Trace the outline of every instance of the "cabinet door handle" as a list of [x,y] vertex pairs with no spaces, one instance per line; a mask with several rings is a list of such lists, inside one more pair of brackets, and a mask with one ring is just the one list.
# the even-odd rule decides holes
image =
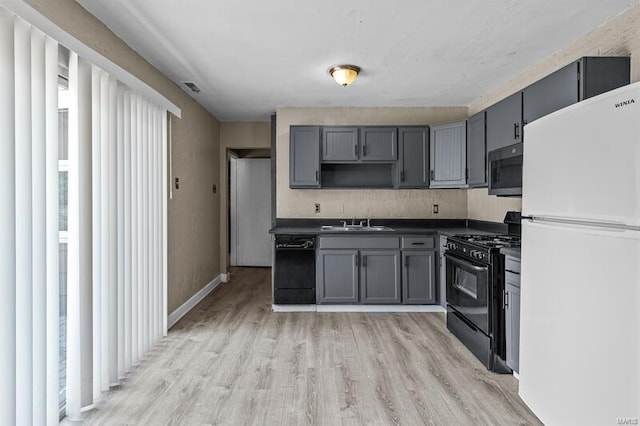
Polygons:
[[315,180],[318,181],[319,179],[319,173],[317,169],[315,172]]
[[520,124],[518,123],[514,123],[514,139],[518,139],[520,135],[519,128],[520,128]]
[[362,152],[363,158],[366,154],[366,146],[364,143],[362,146]]
[[354,155],[357,156],[358,154],[358,148],[357,144],[355,145],[354,146]]
[[413,242],[410,244],[415,245],[423,245],[426,243],[422,242]]
[[509,305],[508,300],[508,292],[505,291],[504,293],[503,302],[504,308],[507,309]]

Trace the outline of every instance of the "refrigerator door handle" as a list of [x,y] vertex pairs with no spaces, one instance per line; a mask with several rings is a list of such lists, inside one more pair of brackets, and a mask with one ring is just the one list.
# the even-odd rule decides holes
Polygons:
[[555,216],[537,216],[523,216],[523,219],[545,224],[550,224],[575,226],[603,228],[607,228],[611,230],[621,230],[640,231],[640,226],[631,226],[619,221],[596,221],[588,219],[578,218],[571,218]]

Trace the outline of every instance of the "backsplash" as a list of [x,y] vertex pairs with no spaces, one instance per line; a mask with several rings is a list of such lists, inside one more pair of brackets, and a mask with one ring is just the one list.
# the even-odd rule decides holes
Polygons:
[[502,222],[507,211],[521,211],[522,207],[522,199],[519,197],[503,197],[489,196],[487,188],[469,189],[466,194],[467,198],[467,218],[470,219],[494,222]]
[[[419,190],[377,189],[303,190],[289,190],[286,203],[278,203],[277,218],[423,218],[462,219],[466,218],[467,208],[466,190],[462,189],[436,190]],[[320,213],[315,213],[315,203],[320,203]],[[438,214],[432,213],[434,204],[438,205]]]

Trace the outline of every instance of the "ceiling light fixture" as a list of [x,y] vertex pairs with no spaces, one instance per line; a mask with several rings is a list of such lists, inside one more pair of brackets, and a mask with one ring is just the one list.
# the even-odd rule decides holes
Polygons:
[[361,69],[357,66],[353,65],[340,65],[329,68],[329,73],[334,80],[339,84],[345,87],[349,85],[355,81]]

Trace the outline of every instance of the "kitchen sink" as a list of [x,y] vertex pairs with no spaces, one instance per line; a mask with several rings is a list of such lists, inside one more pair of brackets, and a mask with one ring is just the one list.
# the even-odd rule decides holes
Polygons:
[[385,226],[371,226],[349,225],[344,226],[336,225],[323,225],[321,230],[330,231],[342,231],[347,232],[370,231],[393,231],[393,229]]

